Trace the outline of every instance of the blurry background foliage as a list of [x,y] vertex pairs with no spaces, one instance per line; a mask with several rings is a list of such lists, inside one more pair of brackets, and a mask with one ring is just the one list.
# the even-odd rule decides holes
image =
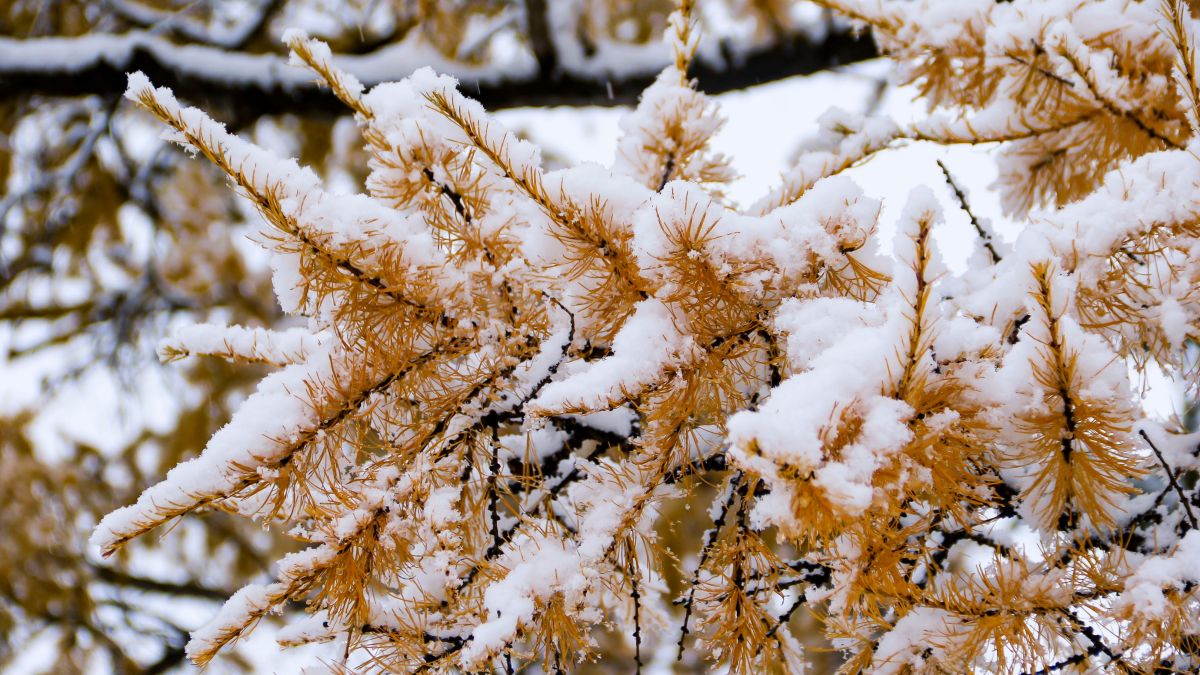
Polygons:
[[[145,70],[252,141],[281,151],[351,189],[361,184],[366,164],[352,120],[330,94],[317,87],[238,82],[199,58],[164,64],[150,48],[121,51],[96,37],[201,46],[210,54],[271,54],[284,64],[280,35],[291,26],[304,28],[342,54],[370,56],[390,49],[440,59],[435,67],[492,73],[462,87],[490,107],[628,104],[665,64],[667,51],[631,50],[619,73],[586,67],[609,48],[658,45],[673,3],[663,0],[579,0],[550,9],[551,0],[0,0],[0,537],[0,671],[155,673],[184,668],[185,632],[243,583],[267,575],[282,543],[244,520],[217,511],[179,524],[171,536],[136,542],[114,560],[101,562],[84,544],[98,517],[133,498],[165,470],[197,452],[263,372],[204,358],[161,369],[154,345],[176,322],[219,321],[254,326],[277,325],[280,318],[261,251],[248,239],[259,219],[208,163],[191,161],[159,138],[160,128],[122,99],[125,70]],[[700,4],[720,57],[697,64],[700,87],[712,93],[868,58],[875,48],[811,5],[780,0],[725,0]],[[684,533],[699,528],[704,514],[681,511],[676,516]],[[244,653],[223,659],[221,668],[253,668]],[[400,69],[380,79],[399,79],[409,73]],[[527,64],[508,73],[505,64]]]

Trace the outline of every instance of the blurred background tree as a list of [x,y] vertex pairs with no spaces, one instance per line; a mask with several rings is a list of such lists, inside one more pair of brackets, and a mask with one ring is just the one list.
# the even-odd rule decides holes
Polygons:
[[[672,57],[660,38],[673,3],[663,0],[349,0],[7,0],[0,7],[0,470],[0,670],[29,671],[155,673],[182,668],[189,612],[204,617],[246,580],[266,574],[282,543],[243,520],[219,512],[180,524],[172,536],[136,543],[114,561],[101,562],[84,544],[98,517],[133,498],[166,469],[195,454],[262,373],[206,359],[160,369],[154,345],[176,322],[215,321],[255,326],[280,325],[264,255],[247,237],[259,217],[225,187],[223,176],[203,162],[190,162],[159,137],[159,128],[121,99],[127,71],[142,70],[190,104],[200,105],[238,133],[322,171],[324,179],[356,188],[367,165],[347,110],[303,71],[289,66],[279,39],[286,28],[300,27],[333,45],[338,63],[368,84],[400,79],[424,64],[456,76],[487,108],[628,105]],[[780,0],[719,0],[700,4],[706,39],[692,72],[708,94],[825,70],[875,56],[875,46],[809,3]],[[236,654],[221,667],[254,667]]]

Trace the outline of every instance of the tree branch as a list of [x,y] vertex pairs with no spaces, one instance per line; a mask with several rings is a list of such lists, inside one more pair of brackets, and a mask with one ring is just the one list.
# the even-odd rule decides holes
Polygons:
[[192,8],[197,7],[194,3],[175,10],[162,10],[144,5],[136,0],[107,0],[106,4],[116,15],[133,24],[159,34],[169,32],[189,41],[226,49],[240,49],[261,33],[271,19],[282,8],[283,0],[259,0],[253,14],[236,26],[222,30],[214,30],[185,16]]
[[526,28],[532,50],[538,65],[539,76],[544,79],[555,75],[559,65],[558,55],[550,33],[550,28],[547,13],[546,0],[525,0],[524,4]]
[[[74,96],[122,93],[126,87],[126,72],[142,71],[159,86],[168,86],[182,99],[215,112],[229,120],[245,123],[261,116],[287,113],[315,117],[329,117],[349,112],[328,90],[312,81],[310,72],[288,66],[285,55],[255,54],[196,44],[179,44],[142,30],[123,34],[95,34],[74,38],[0,39],[0,102],[33,95]],[[620,75],[607,77],[597,63],[573,68],[559,62],[550,78],[535,67],[502,71],[494,67],[473,67],[449,62],[429,64],[428,51],[400,41],[364,55],[338,55],[336,64],[369,85],[403,78],[421,66],[430,65],[459,79],[462,91],[492,109],[523,106],[632,104],[667,62],[649,61]],[[772,45],[740,51],[723,43],[720,57],[698,60],[691,71],[706,92],[714,94],[793,76],[808,74],[875,57],[878,51],[870,37],[856,37],[848,31],[834,28],[818,41],[803,35],[791,35]]]
[[994,246],[992,235],[978,218],[971,207],[965,192],[955,179],[942,160],[938,159],[936,163],[941,170],[947,183],[954,195],[962,211],[967,215],[981,242],[988,253],[992,264],[1000,263],[1002,257]]
[[1148,444],[1164,469],[1169,482],[1169,486],[1177,493],[1180,503],[1186,515],[1191,529],[1196,529],[1198,526],[1196,517],[1192,510],[1190,501],[1178,481],[1175,472],[1167,462],[1163,454],[1145,431],[1139,428],[1138,432]]
[[193,581],[179,583],[138,576],[113,568],[89,563],[89,566],[98,580],[115,585],[172,596],[188,596],[224,602],[233,592],[227,589],[210,588]]

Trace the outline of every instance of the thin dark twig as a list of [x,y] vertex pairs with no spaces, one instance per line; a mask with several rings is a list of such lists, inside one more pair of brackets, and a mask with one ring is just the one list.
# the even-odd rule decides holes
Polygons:
[[988,231],[974,213],[969,203],[965,192],[955,180],[943,161],[939,159],[937,163],[941,170],[947,183],[955,196],[960,207],[968,217],[973,227],[976,231],[983,245],[988,252],[993,264],[999,263],[1002,257],[994,246],[992,234]]
[[700,558],[691,580],[687,598],[684,604],[684,614],[678,646],[676,661],[682,661],[686,637],[689,632],[689,622],[693,607],[696,589],[699,584],[700,575],[711,552],[712,547],[724,526],[727,515],[734,501],[737,497],[738,490],[743,474],[739,471],[730,477],[728,488],[729,492],[716,517],[713,522],[713,527],[705,532],[703,545],[700,554]]
[[1168,478],[1169,484],[1176,492],[1188,519],[1191,529],[1197,529],[1197,518],[1192,510],[1190,502],[1185,495],[1184,490],[1178,482],[1175,473],[1166,460],[1162,453],[1144,430],[1139,429],[1139,433],[1146,441],[1163,467]]
[[1050,664],[1039,670],[1028,673],[1022,675],[1049,675],[1064,670],[1073,665],[1077,665],[1082,663],[1090,656],[1084,652],[1079,654],[1075,654],[1063,660]]
[[642,670],[641,647],[640,604],[639,581],[639,573],[635,559],[633,566],[631,584],[632,585],[631,596],[633,603],[633,617],[634,627],[633,636],[635,644],[635,673],[640,674]]

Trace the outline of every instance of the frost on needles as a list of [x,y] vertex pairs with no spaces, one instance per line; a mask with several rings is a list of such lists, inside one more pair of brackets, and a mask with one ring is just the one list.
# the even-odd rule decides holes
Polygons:
[[[700,35],[690,1],[681,3],[665,34],[675,57],[624,121],[615,163],[545,172],[538,153],[430,69],[368,91],[333,63],[327,47],[296,32],[287,36],[296,61],[307,65],[354,111],[371,160],[366,195],[329,192],[313,172],[243,141],[135,73],[126,95],[161,120],[171,138],[218,166],[263,215],[279,303],[309,327],[284,331],[204,325],[182,330],[161,345],[165,360],[198,355],[277,367],[201,452],[98,525],[92,541],[105,555],[179,516],[216,508],[258,519],[299,541],[270,582],[243,587],[189,642],[187,655],[204,665],[268,614],[304,602],[310,617],[288,610],[282,645],[344,640],[348,667],[397,671],[570,670],[599,651],[630,654],[628,666],[717,663],[735,672],[800,671],[806,655],[790,620],[809,607],[849,672],[1190,671],[1200,666],[1197,440],[1178,424],[1147,421],[1131,375],[1156,367],[1197,394],[1196,338],[1200,335],[1200,170],[1193,21],[1184,3],[820,0],[870,31],[933,110],[911,125],[831,111],[779,187],[745,210],[724,198],[729,162],[708,147],[722,117],[686,74]],[[945,208],[972,208],[958,185],[913,186],[887,257],[879,253],[880,205],[843,173],[881,151],[911,142],[998,145],[1001,199],[1024,229],[1010,249],[972,214],[980,245],[962,274],[944,267],[933,236]],[[712,527],[701,533],[671,530],[681,504],[706,511]]]

